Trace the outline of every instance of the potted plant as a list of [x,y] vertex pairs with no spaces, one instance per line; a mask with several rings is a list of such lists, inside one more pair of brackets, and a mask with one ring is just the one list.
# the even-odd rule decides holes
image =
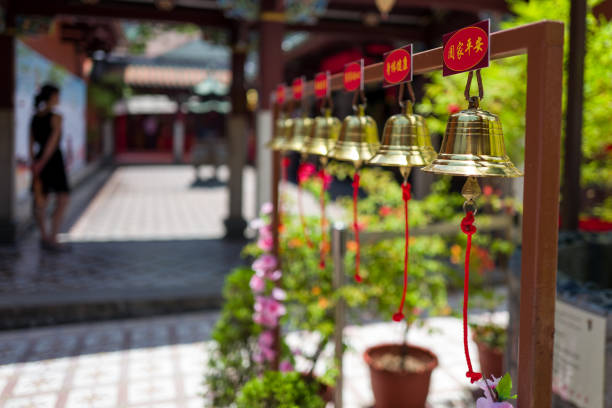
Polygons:
[[479,355],[480,367],[482,374],[488,378],[492,375],[496,377],[501,377],[504,373],[504,352],[507,342],[507,328],[493,321],[492,317],[493,313],[503,301],[503,297],[498,294],[493,290],[480,288],[473,300],[473,306],[483,309],[488,310],[488,317],[480,322],[474,322],[470,323],[473,339],[477,346]]

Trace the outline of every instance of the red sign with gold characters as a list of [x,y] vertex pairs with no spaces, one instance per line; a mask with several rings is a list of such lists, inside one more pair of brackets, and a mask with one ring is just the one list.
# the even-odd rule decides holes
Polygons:
[[276,90],[276,104],[280,105],[284,103],[286,98],[286,86],[283,84],[278,84]]
[[328,71],[316,74],[314,80],[314,92],[317,99],[325,98],[325,97],[329,96],[329,92],[330,88],[329,83],[330,79],[330,75]]
[[293,99],[296,100],[301,100],[303,96],[304,90],[304,84],[305,82],[304,77],[298,77],[293,80],[292,85],[292,89]]
[[412,44],[389,52],[384,54],[383,71],[383,87],[387,87],[406,82],[412,81]]
[[447,76],[463,72],[484,68],[489,66],[489,56],[490,20],[487,19],[444,35],[443,38],[443,76]]
[[346,64],[345,66],[343,79],[344,87],[346,91],[354,91],[358,89],[363,89],[364,85],[364,77],[363,73],[364,69],[364,60],[360,58],[360,60]]

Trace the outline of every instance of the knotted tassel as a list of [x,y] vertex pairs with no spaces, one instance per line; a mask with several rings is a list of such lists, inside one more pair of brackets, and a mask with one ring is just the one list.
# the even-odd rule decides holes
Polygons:
[[354,279],[359,283],[362,282],[362,278],[360,275],[360,243],[359,236],[358,213],[357,207],[360,178],[358,171],[356,171],[354,175],[352,186],[353,186],[353,227],[355,235],[356,248],[355,269]]
[[467,239],[464,270],[464,287],[463,310],[463,338],[464,348],[468,370],[466,374],[466,377],[470,378],[471,383],[474,383],[482,378],[482,374],[473,371],[468,346],[468,323],[467,321],[469,293],[469,270],[472,236],[478,229],[473,225],[474,221],[474,215],[473,211],[468,211],[461,222],[461,231],[467,235]]
[[393,316],[394,321],[398,322],[404,319],[403,310],[406,296],[408,279],[409,248],[409,237],[408,206],[408,202],[411,198],[411,185],[406,180],[402,185],[402,198],[404,202],[404,210],[405,232],[405,240],[404,263],[403,288],[401,302],[397,312]]
[[326,227],[327,223],[326,218],[326,208],[325,193],[328,187],[327,177],[328,177],[324,169],[321,169],[318,175],[321,181],[320,199],[321,223],[321,233],[320,254],[319,269],[325,269],[326,265],[327,245],[327,238]]

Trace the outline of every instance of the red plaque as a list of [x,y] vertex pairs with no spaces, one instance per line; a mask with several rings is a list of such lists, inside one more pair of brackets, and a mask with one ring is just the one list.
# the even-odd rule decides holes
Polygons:
[[301,100],[303,96],[304,87],[304,83],[305,83],[304,77],[298,77],[293,80],[292,85],[292,89],[293,99],[296,100]]
[[444,35],[443,38],[443,76],[447,76],[463,72],[489,67],[490,21],[487,19]]
[[277,84],[276,95],[276,104],[280,105],[284,103],[285,102],[286,94],[286,86],[283,84],[279,84],[278,86]]
[[314,89],[315,95],[317,99],[323,98],[329,96],[329,92],[330,88],[329,83],[330,79],[330,75],[328,71],[316,74],[314,81]]
[[383,71],[383,87],[387,87],[406,82],[412,81],[413,74],[412,69],[412,44],[389,52],[384,54]]
[[364,60],[360,58],[360,60],[346,64],[345,66],[343,79],[345,90],[350,91],[354,91],[358,89],[363,89],[364,85],[364,77],[363,73],[364,67]]

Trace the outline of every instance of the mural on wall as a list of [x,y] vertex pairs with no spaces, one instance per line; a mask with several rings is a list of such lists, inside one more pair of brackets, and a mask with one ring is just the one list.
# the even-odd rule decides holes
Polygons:
[[25,199],[30,195],[31,173],[29,167],[29,132],[31,118],[34,112],[33,99],[42,85],[49,82],[60,88],[60,103],[57,109],[57,113],[63,116],[63,124],[61,144],[68,175],[84,167],[86,160],[86,119],[87,87],[84,81],[70,73],[62,67],[50,61],[18,40],[16,40],[15,49],[15,75],[16,79],[15,104],[15,131],[16,183],[15,187],[17,203]]

